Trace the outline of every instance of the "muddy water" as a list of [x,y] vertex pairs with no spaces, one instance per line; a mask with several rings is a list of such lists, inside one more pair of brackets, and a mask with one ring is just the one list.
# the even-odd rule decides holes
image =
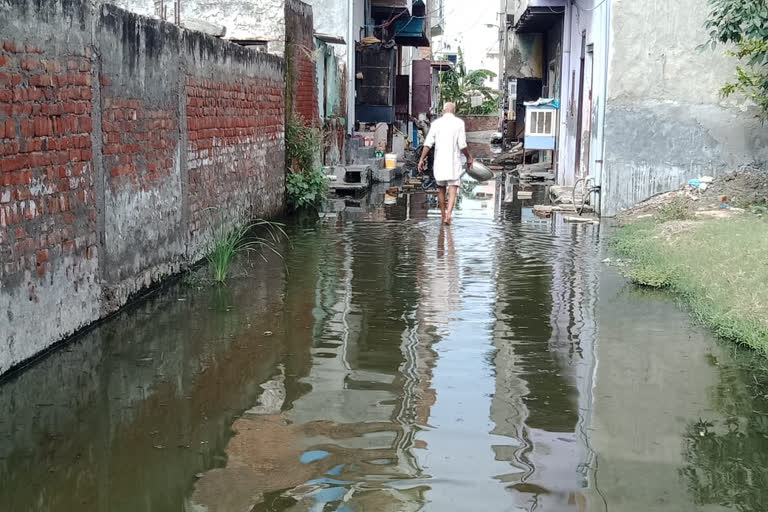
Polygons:
[[384,206],[380,198],[336,200],[320,225],[293,226],[284,261],[255,264],[224,288],[179,283],[110,320],[0,386],[0,510],[17,511],[521,511],[760,511],[768,501],[768,393],[759,360],[717,345],[666,297],[634,289],[606,264],[601,227],[565,225],[560,219],[537,219],[529,208],[536,201],[510,202],[514,187],[481,187],[466,191],[455,225],[442,228],[421,194]]

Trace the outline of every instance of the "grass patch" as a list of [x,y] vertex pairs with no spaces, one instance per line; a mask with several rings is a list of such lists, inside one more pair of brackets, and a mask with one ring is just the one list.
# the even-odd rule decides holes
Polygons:
[[675,220],[689,220],[694,218],[694,211],[690,201],[682,197],[676,197],[659,206],[655,217],[657,221],[662,223]]
[[[680,297],[698,321],[711,329],[720,337],[747,345],[768,355],[768,219],[755,215],[746,215],[736,218],[703,220],[683,223],[651,221],[639,221],[620,229],[613,241],[613,246],[618,253],[631,260],[626,274],[636,284],[668,289]],[[684,223],[684,230],[675,228]]]
[[281,224],[259,219],[250,222],[241,226],[229,228],[223,218],[220,218],[213,229],[206,258],[211,268],[213,281],[220,284],[226,281],[232,263],[235,257],[241,254],[257,253],[266,261],[264,252],[270,252],[282,258],[277,246],[282,238],[287,236]]

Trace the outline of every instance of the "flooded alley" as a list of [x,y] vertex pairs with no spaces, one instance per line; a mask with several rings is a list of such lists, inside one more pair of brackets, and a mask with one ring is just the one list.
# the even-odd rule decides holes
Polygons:
[[442,226],[431,197],[415,192],[387,205],[381,196],[333,200],[319,223],[298,222],[289,226],[290,242],[281,249],[285,258],[242,262],[236,276],[219,288],[187,277],[111,318],[0,384],[0,511],[221,512],[258,511],[476,511],[615,512],[760,511],[768,501],[768,392],[763,361],[716,342],[668,297],[633,287],[603,260],[611,256],[606,242],[610,226],[565,224],[560,217],[536,218],[531,207],[546,191],[535,189],[532,200],[513,201],[516,184],[465,186],[453,226]]

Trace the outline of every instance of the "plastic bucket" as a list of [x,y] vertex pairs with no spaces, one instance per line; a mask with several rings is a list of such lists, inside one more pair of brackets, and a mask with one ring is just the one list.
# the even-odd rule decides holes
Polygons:
[[385,167],[388,169],[393,169],[397,167],[397,155],[395,154],[386,154],[385,157]]

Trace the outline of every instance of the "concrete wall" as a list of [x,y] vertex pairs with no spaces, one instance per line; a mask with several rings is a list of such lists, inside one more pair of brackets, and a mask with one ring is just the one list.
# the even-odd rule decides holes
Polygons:
[[[180,15],[182,25],[202,21],[226,28],[224,38],[239,40],[267,40],[268,52],[282,56],[284,52],[285,40],[284,0],[260,0],[256,1],[240,0],[197,0],[189,2],[181,2]],[[167,0],[163,2],[156,0],[114,0],[109,2],[129,11],[145,16],[173,21],[175,16],[173,1]],[[165,18],[161,10],[165,8]]]
[[324,148],[323,159],[324,165],[336,165],[340,163],[344,154],[345,130],[345,124],[339,118],[346,118],[346,65],[343,58],[337,55],[334,47],[316,39],[315,63],[317,104],[319,118],[323,122],[324,128],[328,134]]
[[762,126],[755,117],[755,110],[742,98],[720,99],[718,92],[723,83],[732,77],[736,61],[724,55],[722,50],[698,52],[695,47],[708,38],[703,26],[708,8],[706,0],[686,0],[648,5],[626,0],[613,0],[610,9],[610,53],[606,118],[602,214],[609,215],[657,193],[674,188],[686,180],[703,174],[716,175],[748,162],[768,160],[768,127]]
[[[349,16],[348,2],[345,0],[305,0],[312,7],[313,15],[314,30],[318,33],[341,37],[347,39]],[[345,57],[347,52],[347,45],[330,44],[337,56]]]
[[[82,2],[13,0],[0,6],[0,26],[4,26],[0,51],[0,345],[0,374],[126,303],[130,296],[201,256],[213,220],[231,223],[241,221],[248,215],[270,216],[282,211],[284,199],[284,67],[283,60],[105,5],[94,7]],[[220,207],[220,215],[204,214],[209,206]]]
[[285,31],[284,8],[285,0],[260,0],[256,1],[240,0],[199,0],[191,2],[182,2],[182,17],[187,18],[198,19],[226,26],[226,39],[255,39],[268,41],[268,51],[273,54],[283,55],[286,35]]
[[[604,81],[598,79],[605,74],[598,72],[599,63],[604,62],[604,57],[596,58],[596,56],[604,56],[605,46],[605,31],[601,28],[602,10],[607,6],[595,4],[597,9],[589,11],[569,5],[564,12],[562,34],[562,65],[560,69],[560,85],[559,96],[561,107],[559,111],[558,166],[558,183],[564,185],[573,185],[577,178],[588,174],[594,176],[597,171],[594,161],[601,158],[595,155],[600,148],[594,138],[596,133],[588,127],[596,126],[592,121],[598,107]],[[594,51],[591,55],[586,54],[582,103],[582,127],[578,124],[580,84],[582,80],[581,69],[582,33],[586,33],[585,45],[593,45]],[[581,132],[578,172],[577,169],[577,134]],[[592,156],[588,157],[590,151]]]

